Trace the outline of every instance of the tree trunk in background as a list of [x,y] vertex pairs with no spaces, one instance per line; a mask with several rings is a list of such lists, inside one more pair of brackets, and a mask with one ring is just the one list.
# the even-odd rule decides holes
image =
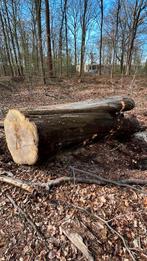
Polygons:
[[14,54],[14,57],[16,65],[18,76],[19,76],[23,75],[21,73],[21,68],[20,68],[18,59],[17,54],[16,48],[14,40],[14,38],[11,26],[10,19],[8,11],[8,9],[6,1],[4,1],[5,4],[6,18],[8,24],[8,28],[10,35],[10,37],[11,41]]
[[45,0],[46,12],[45,10],[46,18],[46,34],[47,48],[48,64],[48,70],[49,76],[50,78],[53,74],[53,70],[52,57],[51,42],[51,37],[50,22],[50,15],[49,0]]
[[88,4],[88,0],[84,0],[84,9],[82,23],[82,35],[81,48],[81,52],[80,67],[80,77],[82,77],[84,72],[84,62],[85,52],[85,48],[86,32],[86,16]]
[[56,75],[56,62],[58,54],[57,56],[56,54],[55,45],[55,41],[53,36],[52,39],[52,44],[53,58],[53,69],[55,77]]
[[77,36],[75,31],[74,34],[74,60],[75,70],[76,72],[77,62]]
[[35,7],[33,0],[32,2],[31,8],[32,24],[32,40],[33,44],[32,49],[32,60],[35,74],[38,73],[39,69],[39,58],[38,43],[37,27],[36,25],[37,19],[35,14],[34,16],[36,8]]
[[22,61],[22,57],[21,55],[19,43],[17,31],[18,27],[17,29],[17,14],[16,7],[17,9],[16,5],[16,1],[12,0],[11,0],[12,4],[12,9],[13,21],[14,37],[16,44],[18,56],[18,60],[19,66],[21,73],[22,76],[23,74],[23,70]]
[[130,31],[129,38],[129,43],[127,55],[126,68],[126,75],[130,75],[131,72],[132,58],[134,46],[134,44],[136,37],[138,27],[141,21],[141,14],[144,9],[145,9],[146,5],[146,0],[136,0],[133,12],[133,19]]
[[41,0],[35,0],[36,14],[37,25],[38,33],[38,48],[40,56],[41,73],[42,75],[43,83],[46,84],[45,73],[43,58],[43,54],[42,39],[42,33],[41,18]]
[[10,49],[8,44],[8,40],[4,24],[3,18],[1,12],[0,13],[0,19],[2,27],[2,30],[4,37],[5,44],[6,50],[8,61],[10,67],[11,75],[14,76],[14,72],[12,62],[11,63]]
[[115,61],[117,53],[117,47],[118,41],[117,43],[118,39],[118,34],[119,18],[120,9],[121,7],[120,0],[118,0],[117,5],[116,20],[116,25],[114,38],[113,51],[112,63],[112,67],[111,76],[113,76],[113,74],[115,67]]
[[[2,51],[1,49],[2,52],[0,52],[0,60],[2,63],[3,72],[2,76],[4,73],[4,76],[7,76],[7,67],[10,65],[5,63],[7,62],[6,59],[6,50],[2,48],[1,47]],[[1,73],[0,75],[1,77]]]
[[103,0],[101,0],[100,3],[101,15],[100,30],[100,43],[99,58],[99,75],[101,75],[101,69],[102,55],[102,47],[103,33]]
[[[19,29],[21,37],[20,39],[21,41],[20,46],[21,44],[21,56],[24,66],[23,66],[25,77],[29,77],[33,73],[32,66],[29,65],[32,63],[32,58],[29,51],[29,45],[28,41],[27,32],[26,32],[24,27],[23,24],[22,25],[20,21],[20,25]],[[33,45],[33,40],[32,43]]]
[[62,57],[63,41],[63,34],[62,36],[63,32],[63,28],[65,16],[66,9],[67,7],[67,0],[64,0],[64,5],[62,13],[61,22],[59,33],[59,77],[63,76],[62,75]]
[[66,4],[65,15],[65,33],[66,47],[66,66],[67,70],[66,68],[67,73],[67,77],[69,73],[69,67],[68,69],[69,65],[69,58],[68,43],[68,31],[67,16],[67,6]]
[[124,71],[124,58],[125,48],[124,41],[124,37],[122,34],[121,48],[121,52],[120,65],[120,69],[122,75]]
[[59,61],[59,77],[63,76],[62,75],[62,30],[63,26],[60,27],[59,38],[59,53],[58,57]]

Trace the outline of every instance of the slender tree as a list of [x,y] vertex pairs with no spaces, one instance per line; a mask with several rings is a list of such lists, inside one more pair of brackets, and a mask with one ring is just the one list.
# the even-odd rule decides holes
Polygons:
[[4,38],[4,42],[6,50],[7,58],[8,58],[8,62],[10,67],[11,75],[14,76],[14,71],[12,62],[11,57],[11,52],[10,50],[8,38],[6,32],[4,23],[3,18],[1,11],[0,12],[0,20],[2,28],[2,30]]
[[116,57],[118,57],[117,54],[118,37],[119,21],[119,17],[121,5],[120,0],[117,0],[116,7],[116,15],[115,28],[114,37],[113,44],[113,48],[112,63],[111,76],[113,76],[113,75],[115,64]]
[[63,9],[62,6],[62,0],[61,3],[61,22],[59,32],[59,76],[63,75],[62,74],[62,60],[63,44],[63,31],[64,23],[65,15],[67,7],[67,0],[64,0]]
[[46,84],[45,73],[44,65],[43,54],[42,39],[42,32],[41,17],[41,2],[43,1],[39,0],[35,0],[36,14],[37,27],[38,31],[38,48],[40,56],[41,71],[43,80],[43,83]]
[[46,12],[45,10],[46,20],[46,34],[47,50],[48,66],[48,72],[49,76],[52,76],[53,74],[53,70],[52,57],[51,42],[51,37],[50,22],[50,15],[49,0],[45,0]]
[[84,62],[85,52],[85,48],[86,32],[87,29],[86,24],[87,26],[86,21],[86,17],[88,6],[88,0],[84,0],[83,3],[84,6],[83,7],[82,23],[82,33],[81,48],[81,52],[80,67],[80,77],[84,76],[83,75],[84,69]]
[[132,17],[130,26],[129,39],[127,55],[126,66],[126,75],[129,75],[131,71],[132,58],[134,46],[134,44],[136,37],[138,28],[143,21],[144,17],[143,11],[144,11],[147,6],[147,4],[146,0],[135,0],[135,5],[134,3]]
[[8,4],[5,0],[4,2],[5,10],[6,14],[5,23],[7,24],[7,28],[9,31],[9,33],[10,37],[13,50],[15,63],[18,76],[21,76],[22,74],[21,69],[19,65],[19,62],[17,53],[15,39],[13,34],[12,27],[10,20],[10,15],[8,11]]
[[17,21],[18,23],[17,18],[17,4],[18,4],[16,0],[14,1],[15,0],[11,0],[12,12],[13,28],[13,33],[15,41],[16,48],[17,52],[19,67],[21,72],[21,75],[23,75],[22,57],[21,56],[20,46],[18,36],[18,25]]
[[102,50],[103,36],[103,0],[100,0],[100,7],[101,13],[100,28],[100,42],[99,57],[99,75],[101,75],[101,69],[102,65],[101,67],[102,63]]
[[68,42],[68,30],[67,15],[67,6],[66,4],[65,15],[65,35],[66,49],[66,65],[67,77],[69,73],[69,67],[68,69],[69,65],[69,57]]
[[73,43],[74,51],[73,49],[74,57],[74,63],[75,69],[76,69],[78,57],[77,58],[78,54],[78,34],[80,26],[80,10],[79,5],[80,7],[80,1],[78,0],[75,1],[71,0],[69,6],[69,14],[68,14],[70,18],[69,21],[69,33],[70,31],[72,38],[73,36]]

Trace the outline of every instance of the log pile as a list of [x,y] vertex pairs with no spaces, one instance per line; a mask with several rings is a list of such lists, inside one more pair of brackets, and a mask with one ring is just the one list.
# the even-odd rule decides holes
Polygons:
[[133,109],[135,105],[133,99],[126,97],[112,97],[107,99],[103,99],[91,100],[73,103],[48,106],[38,107],[34,108],[12,109],[8,111],[4,120],[4,127],[7,145],[13,159],[18,164],[24,164],[33,165],[41,158],[49,157],[60,150],[76,144],[82,143],[86,140],[95,138],[99,139],[106,135],[125,131],[125,133],[130,132],[135,132],[136,122],[132,122],[124,117],[123,112]]

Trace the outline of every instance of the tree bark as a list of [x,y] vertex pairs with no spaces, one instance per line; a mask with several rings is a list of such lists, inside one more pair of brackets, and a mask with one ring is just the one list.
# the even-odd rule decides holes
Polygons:
[[50,15],[49,0],[45,0],[46,10],[46,34],[47,44],[47,48],[48,64],[48,71],[50,78],[53,74],[53,70],[52,59],[51,41],[51,37],[50,24]]
[[135,6],[134,6],[132,22],[129,34],[129,43],[127,55],[126,64],[126,75],[130,75],[131,72],[132,58],[133,53],[134,49],[134,44],[136,37],[138,28],[141,20],[141,16],[142,12],[146,7],[146,1],[142,0],[136,0],[135,2]]
[[121,3],[120,0],[117,1],[117,5],[116,20],[116,25],[113,44],[113,49],[112,64],[111,77],[113,77],[113,74],[115,70],[115,66],[117,53],[118,37],[119,21],[120,20],[119,17],[121,7]]
[[101,75],[101,69],[102,55],[102,47],[103,33],[103,0],[101,0],[100,3],[101,15],[100,30],[100,43],[99,58],[99,75]]
[[61,78],[62,74],[62,53],[63,49],[62,51],[63,47],[63,28],[65,16],[65,14],[67,6],[67,1],[69,0],[64,0],[64,5],[62,13],[61,23],[59,33],[59,75]]
[[21,76],[21,68],[20,68],[17,54],[16,47],[14,40],[13,32],[11,26],[9,14],[7,4],[5,1],[5,7],[6,15],[8,26],[9,31],[10,33],[10,37],[11,41],[14,54],[15,61],[17,69],[18,76]]
[[6,49],[7,56],[11,72],[11,75],[14,76],[14,72],[13,67],[11,60],[11,56],[10,49],[8,43],[8,38],[6,32],[4,23],[2,14],[0,11],[0,19],[2,27],[2,33],[3,31],[4,38]]
[[18,29],[17,24],[17,14],[16,9],[17,9],[16,5],[16,1],[12,0],[11,0],[12,4],[12,8],[13,20],[13,26],[15,39],[16,47],[17,47],[18,59],[19,67],[21,72],[21,76],[23,76],[23,72],[22,59],[20,48],[20,44],[19,43],[17,29]]
[[86,17],[88,4],[88,0],[84,0],[84,9],[82,23],[82,36],[81,49],[81,53],[80,68],[80,77],[82,77],[84,72],[84,64],[85,48],[86,32]]
[[43,54],[42,39],[42,33],[41,18],[41,1],[43,0],[35,0],[36,13],[38,34],[38,48],[40,56],[41,71],[43,80],[43,83],[46,84],[45,73],[44,67]]
[[67,77],[69,73],[69,67],[68,69],[69,65],[69,57],[68,42],[68,31],[67,16],[67,7],[66,5],[65,16],[65,33],[66,47],[66,65]]
[[33,109],[26,108],[18,110],[10,109],[4,121],[4,126],[7,144],[10,152],[14,161],[19,164],[26,164],[31,165],[36,163],[39,158],[44,158],[47,156],[51,156],[62,149],[67,148],[72,145],[82,143],[86,140],[90,139],[91,140],[96,137],[98,139],[110,133],[113,134],[112,130],[116,131],[122,128],[124,119],[120,115],[123,111],[132,109],[134,106],[134,102],[132,99],[125,97],[113,97],[111,98],[91,101],[87,101],[65,104],[40,107]]

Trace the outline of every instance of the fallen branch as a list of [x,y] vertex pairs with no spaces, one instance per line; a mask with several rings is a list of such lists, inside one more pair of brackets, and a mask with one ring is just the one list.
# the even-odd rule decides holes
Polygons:
[[87,174],[87,176],[91,176],[91,177],[96,179],[100,181],[101,185],[112,184],[121,186],[136,185],[147,185],[147,180],[136,179],[130,178],[131,179],[117,180],[113,180],[104,178],[92,172],[87,171],[76,168],[71,166],[70,168],[73,172],[73,170],[76,171],[81,172],[79,173]]
[[37,233],[40,238],[44,240],[45,240],[45,238],[43,234],[41,233],[36,225],[28,215],[18,206],[12,197],[8,194],[6,194],[6,196],[12,204],[14,207],[14,208],[18,210],[18,211],[24,218],[31,226]]
[[[133,261],[137,261],[136,260],[133,254],[128,246],[127,242],[126,241],[122,235],[114,229],[111,227],[111,226],[106,220],[95,214],[91,213],[83,208],[79,207],[77,208],[79,209],[86,212],[87,213],[94,218],[98,219],[99,220],[107,226],[107,227],[112,233],[117,235],[121,240],[126,250],[132,259]],[[76,205],[75,207],[77,207]]]
[[22,189],[30,193],[31,193],[35,190],[34,189],[38,190],[39,188],[43,188],[44,190],[49,191],[52,186],[56,186],[66,182],[72,181],[71,182],[75,181],[78,183],[94,184],[101,185],[101,182],[97,180],[93,179],[80,178],[76,178],[70,177],[65,176],[51,180],[45,183],[37,182],[27,181],[14,178],[6,176],[7,175],[0,175],[0,181],[3,182],[13,185]]
[[30,186],[30,182],[26,181],[23,180],[23,181],[19,179],[11,177],[4,175],[0,175],[0,181],[6,183],[7,183],[11,185],[13,185],[22,189],[30,193],[33,193],[34,189],[32,186],[31,184]]
[[96,219],[100,221],[107,226],[108,229],[114,234],[118,236],[121,240],[126,250],[130,256],[133,261],[137,261],[136,260],[132,252],[123,236],[118,232],[114,229],[113,228],[109,223],[109,221],[107,221],[99,216],[93,213],[92,213],[86,209],[83,208],[73,204],[59,200],[55,200],[54,203],[62,205],[64,205],[65,203],[66,207],[74,208],[82,212],[84,212],[89,216],[94,219]]
[[[112,184],[120,186],[132,188],[131,184],[132,185],[147,185],[147,180],[134,179],[118,180],[120,181],[110,180],[96,175],[96,174],[89,172],[81,170],[74,168],[74,171],[78,171],[82,173],[85,173],[90,176],[91,174],[91,178],[87,177],[69,177],[65,176],[51,180],[45,183],[28,181],[22,180],[12,177],[2,174],[0,174],[0,181],[3,182],[13,185],[22,189],[30,193],[33,193],[34,190],[44,189],[44,190],[49,191],[52,186],[56,186],[66,182],[75,182],[79,183],[92,184],[101,185]],[[142,192],[142,191],[136,188],[135,189],[137,190]],[[6,172],[2,172],[6,174],[8,173]],[[73,168],[72,166],[71,169]]]

